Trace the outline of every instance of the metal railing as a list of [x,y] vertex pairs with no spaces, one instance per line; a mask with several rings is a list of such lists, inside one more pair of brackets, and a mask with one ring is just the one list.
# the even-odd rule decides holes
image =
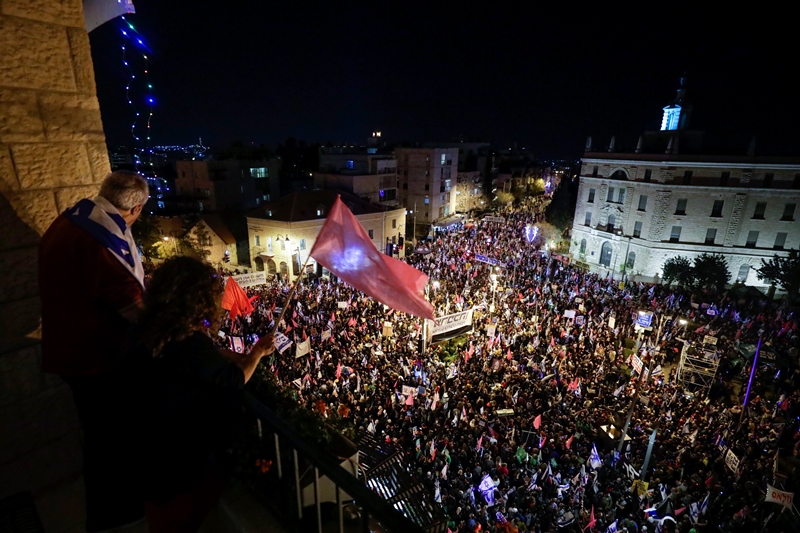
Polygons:
[[[286,521],[296,525],[298,531],[336,531],[340,532],[423,533],[423,528],[405,516],[367,487],[364,482],[343,468],[332,455],[301,438],[287,421],[282,419],[249,393],[245,393],[244,402],[259,421],[259,436],[264,444],[261,451],[274,466],[265,474],[270,485],[271,507]],[[335,486],[335,514],[324,511],[320,491],[321,481],[324,476]],[[313,484],[312,505],[304,507],[303,480],[309,478]],[[345,505],[357,510],[346,519]]]

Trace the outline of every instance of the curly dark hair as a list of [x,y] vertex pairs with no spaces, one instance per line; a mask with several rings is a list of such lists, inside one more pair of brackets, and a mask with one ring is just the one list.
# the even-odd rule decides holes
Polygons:
[[143,299],[144,309],[139,324],[140,339],[145,347],[155,357],[160,356],[163,348],[169,342],[182,340],[195,332],[217,327],[222,317],[220,301],[223,290],[223,284],[220,276],[210,265],[186,256],[177,256],[169,259],[155,270],[149,283]]

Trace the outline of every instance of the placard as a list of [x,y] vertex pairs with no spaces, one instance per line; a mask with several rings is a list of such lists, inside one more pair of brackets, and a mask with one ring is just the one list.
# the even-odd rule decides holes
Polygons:
[[576,314],[576,311],[574,310],[568,310],[564,311],[563,317],[566,318],[574,319]]
[[703,340],[703,344],[716,345],[718,339],[716,337],[709,335],[705,335]]
[[289,349],[292,344],[291,340],[283,334],[279,332],[275,332],[275,344],[276,348],[280,354],[282,354]]
[[780,490],[768,484],[767,485],[767,493],[765,499],[766,502],[772,502],[777,503],[791,509],[793,505],[793,499],[794,493]]
[[346,301],[338,301],[337,304],[337,308],[340,309],[346,309],[348,306],[348,302]]
[[444,316],[438,317],[433,321],[433,325],[428,327],[431,334],[432,341],[434,343],[450,339],[467,332],[472,329],[473,313],[473,309],[471,308],[465,311]]
[[730,468],[735,473],[738,469],[739,464],[739,460],[735,454],[729,449],[725,456],[725,465]]
[[615,327],[615,317],[609,317],[608,321],[608,325],[610,329],[614,329]]
[[234,279],[239,286],[243,288],[260,285],[266,284],[266,271],[259,271],[250,273],[230,276],[230,278]]
[[393,326],[391,322],[387,321],[383,323],[382,332],[382,336],[385,337],[391,337],[393,333]]

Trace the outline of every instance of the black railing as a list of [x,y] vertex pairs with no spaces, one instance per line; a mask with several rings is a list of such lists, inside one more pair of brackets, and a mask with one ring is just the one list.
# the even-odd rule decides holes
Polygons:
[[[260,452],[265,455],[259,459],[270,466],[264,473],[263,486],[268,486],[266,504],[297,531],[331,531],[348,532],[423,533],[423,529],[384,500],[366,486],[363,479],[344,469],[333,455],[300,438],[288,422],[278,416],[252,395],[245,393],[245,403],[259,421],[259,437],[264,444]],[[334,486],[335,502],[322,502],[321,484],[324,477]],[[313,492],[310,498],[304,498],[303,491],[313,485]],[[312,504],[304,506],[304,501]]]

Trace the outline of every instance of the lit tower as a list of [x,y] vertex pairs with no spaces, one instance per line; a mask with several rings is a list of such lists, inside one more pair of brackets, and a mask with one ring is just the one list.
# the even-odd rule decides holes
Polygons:
[[691,107],[685,100],[685,88],[686,78],[685,73],[680,79],[680,84],[674,101],[669,105],[663,108],[663,113],[660,131],[681,130],[687,128]]

